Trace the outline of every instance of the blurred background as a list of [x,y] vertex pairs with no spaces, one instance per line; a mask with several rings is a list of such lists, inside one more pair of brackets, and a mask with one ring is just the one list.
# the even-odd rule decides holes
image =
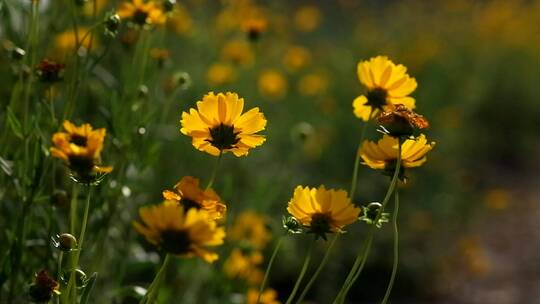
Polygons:
[[[540,169],[540,92],[537,87],[540,80],[540,1],[412,1],[370,1],[350,0],[320,1],[177,0],[165,26],[150,30],[152,41],[145,83],[138,100],[132,107],[118,104],[116,91],[126,86],[138,31],[123,24],[117,36],[96,35],[95,65],[80,89],[74,119],[108,129],[109,144],[104,153],[104,163],[114,165],[120,159],[127,159],[120,173],[113,173],[100,187],[103,199],[95,203],[89,230],[109,227],[89,236],[88,244],[103,238],[103,246],[93,246],[89,251],[102,257],[89,268],[100,273],[96,303],[130,303],[127,286],[146,285],[159,257],[131,227],[139,206],[160,202],[162,190],[171,188],[182,176],[192,175],[207,181],[216,159],[193,149],[190,138],[179,134],[179,117],[207,92],[235,91],[246,100],[246,108],[259,106],[268,120],[266,143],[241,159],[225,154],[215,187],[229,207],[227,226],[233,228],[242,215],[264,225],[270,239],[262,250],[265,267],[277,237],[282,234],[281,217],[296,185],[349,189],[362,122],[352,114],[352,99],[365,92],[356,75],[356,63],[381,54],[408,67],[408,73],[419,81],[415,93],[417,111],[429,119],[431,126],[425,134],[437,144],[423,167],[408,171],[408,182],[402,185],[400,216],[400,266],[392,297],[392,303],[540,303],[540,230],[536,226],[540,217],[538,173]],[[173,282],[164,294],[165,303],[237,303],[234,295],[245,289],[245,283],[223,283],[214,273],[230,278],[225,263],[236,246],[233,240],[221,249],[221,261],[211,266],[184,260],[168,274]],[[305,300],[311,303],[331,303],[359,251],[368,226],[358,222],[336,243],[331,260]],[[392,265],[392,237],[390,224],[378,231],[368,264],[349,296],[349,303],[378,303],[384,293]],[[24,45],[25,4],[3,0],[1,38],[3,47],[0,59],[0,96],[3,112],[16,79],[13,74],[18,65],[9,55],[11,45]],[[63,62],[75,45],[69,16],[64,15],[60,4],[42,0],[40,55]],[[278,256],[269,284],[284,302],[291,289],[305,254],[307,236],[289,236]],[[360,205],[383,199],[389,179],[363,166],[360,172],[358,191],[353,201]],[[117,113],[151,111],[128,125],[113,119]],[[2,214],[17,214],[3,180]],[[82,26],[92,26],[88,5],[82,4],[77,15]],[[98,17],[115,8],[121,1],[99,1]],[[44,199],[35,210],[35,219],[42,217],[50,201]],[[0,227],[7,231],[14,220],[0,214]],[[30,230],[29,239],[46,239],[46,231]],[[321,260],[326,244],[319,242],[314,261]],[[376,140],[380,136],[371,124],[366,137]],[[61,109],[63,83],[54,86]],[[28,275],[35,270],[31,261],[23,267]],[[200,274],[195,282],[191,278],[194,271]],[[59,218],[67,212],[58,206]],[[65,80],[72,73],[67,64]]]

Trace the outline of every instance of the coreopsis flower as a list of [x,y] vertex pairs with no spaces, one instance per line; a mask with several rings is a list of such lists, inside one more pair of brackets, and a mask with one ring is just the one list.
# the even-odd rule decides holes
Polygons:
[[236,74],[234,67],[230,64],[226,63],[215,63],[210,66],[207,72],[206,78],[209,84],[213,86],[219,86],[227,84],[235,80]]
[[[90,39],[91,35],[88,35],[90,29],[86,27],[79,27],[76,33],[72,30],[65,31],[55,36],[54,41],[54,49],[51,55],[56,59],[64,59],[68,56],[72,55],[74,51],[86,50],[90,48],[91,45],[95,46],[100,45],[95,34],[92,39]],[[75,50],[78,45],[79,49]]]
[[[362,163],[373,169],[384,170],[391,175],[394,172],[398,155],[398,139],[385,134],[377,143],[368,140],[364,141],[359,151],[360,155],[364,162]],[[402,168],[408,168],[419,167],[427,160],[426,155],[435,145],[435,142],[428,142],[424,134],[421,134],[420,136],[414,139],[408,139],[403,142],[401,148],[401,164]]]
[[266,19],[253,17],[254,18],[248,18],[243,21],[241,26],[243,31],[246,33],[247,37],[250,41],[257,41],[260,36],[263,33],[267,30],[268,23]]
[[291,46],[286,50],[282,60],[283,65],[290,71],[297,71],[304,68],[310,64],[311,60],[311,54],[308,49],[302,46]]
[[297,186],[291,199],[288,204],[287,211],[299,221],[304,226],[307,231],[325,239],[327,233],[338,233],[343,232],[344,227],[357,221],[361,210],[352,204],[350,199],[346,191],[342,190],[327,189],[322,185],[318,188],[313,188]]
[[77,126],[67,120],[62,124],[66,132],[58,132],[53,135],[52,140],[54,147],[50,147],[51,155],[64,161],[72,172],[72,177],[77,181],[83,183],[92,183],[98,181],[103,175],[112,171],[112,167],[101,166],[101,152],[103,148],[104,139],[106,135],[106,129],[93,129],[90,124],[85,124]]
[[294,16],[294,23],[298,31],[305,32],[311,32],[315,30],[319,26],[322,21],[322,14],[320,10],[317,6],[313,5],[306,5],[299,8],[296,12]]
[[375,116],[379,111],[388,109],[391,105],[401,104],[410,109],[415,108],[415,99],[409,96],[416,88],[417,84],[416,80],[408,75],[406,67],[400,64],[396,65],[385,56],[378,56],[366,61],[361,61],[357,67],[357,71],[360,82],[367,87],[368,91],[366,95],[362,95],[356,98],[353,102],[354,114],[359,118],[366,121]]
[[209,251],[207,247],[217,246],[222,244],[225,236],[225,232],[223,228],[218,226],[216,222],[210,216],[207,212],[193,208],[187,210],[175,201],[165,201],[158,205],[140,208],[139,213],[142,223],[136,222],[133,223],[135,229],[146,238],[146,240],[160,249],[168,253],[182,257],[191,257],[195,256],[199,257],[205,261],[211,263],[218,259],[218,254],[214,252]]
[[264,130],[267,122],[262,112],[260,112],[258,107],[252,109],[247,112],[242,114],[244,106],[244,99],[239,97],[236,93],[221,93],[215,94],[212,91],[203,97],[202,101],[197,101],[197,109],[191,108],[189,113],[183,111],[181,122],[181,133],[191,137],[193,146],[197,149],[208,153],[212,155],[217,156],[222,153],[231,152],[238,157],[247,155],[250,149],[262,145],[265,141],[265,137],[256,133]]
[[283,98],[286,94],[288,85],[286,80],[282,73],[278,71],[269,69],[270,70],[264,70],[260,75],[258,81],[258,88],[261,95],[268,98],[273,99],[279,99]]
[[259,292],[257,289],[251,288],[247,290],[246,299],[246,304],[281,304],[281,302],[277,299],[278,295],[276,291],[273,289],[269,288],[264,290],[261,295],[260,300],[258,303],[257,301],[259,297]]
[[221,198],[217,195],[213,189],[202,190],[199,185],[199,179],[189,176],[185,176],[174,186],[175,192],[167,190],[163,191],[163,199],[175,201],[185,208],[185,210],[195,209],[207,211],[212,219],[218,219],[223,218],[226,210],[226,205],[222,202]]
[[122,2],[120,6],[117,11],[117,14],[123,19],[129,20],[134,24],[139,26],[158,25],[163,25],[167,18],[160,5],[155,1],[132,0],[128,1]]
[[36,70],[37,75],[41,82],[52,83],[62,80],[64,72],[65,65],[46,58],[41,60],[39,64],[37,65]]
[[241,40],[232,40],[225,44],[221,52],[221,56],[223,60],[228,61],[235,64],[243,66],[248,66],[252,65],[255,59],[255,56],[251,46],[248,42]]
[[265,274],[258,267],[263,263],[264,258],[260,251],[244,251],[237,248],[232,251],[230,255],[224,263],[223,270],[226,276],[237,279],[244,280],[251,285],[260,284]]
[[416,113],[412,110],[401,104],[398,104],[388,110],[383,112],[377,117],[377,121],[381,124],[381,128],[384,133],[394,137],[404,137],[411,136],[415,130],[429,127],[429,122],[421,115]]
[[37,273],[34,283],[30,286],[29,291],[30,298],[35,302],[42,303],[48,303],[52,299],[53,295],[59,295],[60,293],[59,288],[60,284],[51,277],[48,274],[45,270],[41,270],[41,271]]
[[244,211],[236,218],[234,223],[228,232],[229,239],[248,245],[255,249],[261,250],[265,247],[272,237],[267,225],[267,220],[264,216],[252,211]]

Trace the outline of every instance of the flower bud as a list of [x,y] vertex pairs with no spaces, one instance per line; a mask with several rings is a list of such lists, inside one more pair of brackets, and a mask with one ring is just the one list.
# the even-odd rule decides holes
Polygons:
[[107,14],[103,23],[105,28],[105,34],[109,36],[114,37],[117,35],[121,22],[121,20],[120,16],[113,11],[108,13]]
[[164,0],[162,6],[163,7],[163,11],[167,13],[167,12],[171,12],[173,10],[176,3],[176,0]]
[[53,245],[57,248],[65,252],[68,252],[77,248],[77,241],[75,237],[72,235],[68,233],[64,233],[60,235],[59,235],[54,239],[53,240]]
[[24,49],[17,47],[16,47],[11,50],[11,56],[13,59],[18,61],[24,59],[22,58],[26,55],[26,51]]
[[291,234],[299,234],[303,232],[303,227],[301,223],[295,218],[292,216],[283,216],[282,219],[282,224],[286,231]]
[[[372,202],[367,205],[362,207],[362,215],[359,219],[371,225],[374,224],[376,225],[377,228],[381,228],[383,223],[389,222],[388,221],[388,217],[389,213],[384,213],[384,211],[378,220],[377,219],[377,218],[382,207],[381,203],[376,202]],[[377,221],[376,223],[375,223],[376,219]]]

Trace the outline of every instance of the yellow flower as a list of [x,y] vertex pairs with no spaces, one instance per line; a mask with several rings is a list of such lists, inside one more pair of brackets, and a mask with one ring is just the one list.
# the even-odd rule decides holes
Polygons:
[[[59,34],[55,36],[54,41],[54,49],[53,53],[51,57],[58,59],[62,59],[70,55],[74,52],[77,45],[77,37],[79,40],[80,47],[87,49],[90,47],[91,38],[90,40],[90,34],[87,34],[89,29],[85,27],[80,27],[77,31],[77,35],[71,30],[66,31]],[[94,47],[98,45],[97,38],[95,34],[93,37],[92,44]]]
[[186,8],[177,3],[176,7],[173,11],[171,15],[168,19],[168,23],[167,24],[168,28],[178,34],[188,34],[192,31],[193,25],[193,21]]
[[273,99],[281,99],[286,95],[287,91],[287,82],[283,74],[275,70],[264,70],[259,77],[258,84],[259,92],[264,96]]
[[307,66],[311,61],[311,55],[309,51],[305,48],[301,46],[292,46],[287,49],[283,57],[283,64],[288,70],[292,71],[296,71],[301,69]]
[[221,52],[221,55],[223,59],[239,65],[246,66],[252,65],[254,61],[254,54],[252,50],[250,45],[245,41],[238,40],[234,40],[227,43],[223,48]]
[[216,63],[211,65],[207,72],[207,79],[209,84],[213,86],[218,86],[227,84],[231,82],[236,78],[236,74],[234,69],[232,65],[223,63]]
[[307,5],[298,9],[294,17],[294,22],[296,26],[297,30],[304,32],[310,32],[314,30],[318,27],[322,20],[322,15],[320,11],[316,6],[311,5]]
[[261,284],[264,274],[261,270],[262,269],[256,268],[261,265],[263,261],[263,255],[257,251],[253,251],[249,253],[245,253],[237,248],[232,251],[230,255],[227,259],[224,264],[223,269],[225,273],[228,277],[233,278],[244,280],[252,285]]
[[165,201],[158,205],[140,208],[138,213],[143,223],[133,222],[134,228],[145,237],[147,241],[168,253],[183,257],[191,257],[196,256],[201,258],[205,261],[211,263],[218,259],[218,254],[210,251],[205,247],[217,246],[222,244],[226,233],[222,227],[218,227],[216,222],[211,218],[207,212],[193,208],[186,210],[175,201]]
[[265,217],[253,211],[244,211],[236,219],[233,226],[230,229],[228,233],[230,239],[234,241],[244,243],[251,246],[256,249],[260,250],[264,248],[270,240],[272,236],[267,227],[267,221]]
[[109,0],[94,0],[94,1],[90,1],[86,2],[83,6],[83,14],[87,16],[92,16],[94,12],[94,3],[95,1],[96,8],[96,14],[98,14],[105,9],[108,4]]
[[248,18],[243,21],[241,27],[242,25],[242,29],[246,34],[249,40],[254,41],[256,41],[262,33],[264,33],[267,29],[268,24],[267,20],[263,18],[253,17],[252,18]]
[[187,210],[193,209],[203,210],[209,213],[210,217],[213,219],[222,219],[226,211],[226,205],[222,202],[221,198],[217,195],[213,189],[202,190],[199,186],[199,179],[189,176],[185,176],[174,186],[175,192],[167,190],[163,191],[163,195],[164,199],[178,202],[181,205]]
[[281,304],[281,303],[277,298],[277,292],[273,289],[270,288],[263,291],[261,295],[260,302],[257,302],[257,301],[259,293],[258,289],[250,288],[247,293],[246,298],[246,304],[258,304],[256,303],[265,304]]
[[265,140],[265,136],[254,134],[260,131],[264,130],[267,122],[264,116],[257,107],[252,109],[247,112],[242,114],[244,103],[244,99],[239,97],[236,93],[221,93],[215,94],[211,92],[203,97],[202,101],[197,101],[197,109],[191,108],[189,113],[183,111],[181,122],[182,127],[180,131],[184,134],[192,137],[192,143],[195,148],[215,156],[221,155],[219,153],[232,152],[236,157],[247,155],[250,149],[262,145]]
[[360,82],[367,87],[368,91],[366,95],[362,95],[356,98],[353,102],[354,114],[366,122],[368,120],[381,110],[387,109],[390,105],[401,104],[411,109],[415,108],[415,100],[409,96],[416,88],[417,84],[416,80],[408,75],[406,67],[400,64],[396,65],[385,56],[378,56],[366,61],[360,62],[357,67],[357,71]]
[[342,230],[345,226],[357,221],[360,213],[360,208],[354,206],[351,202],[346,191],[342,190],[327,189],[323,186],[316,188],[297,186],[291,199],[288,204],[287,211],[312,233],[324,238],[326,233],[342,232]]
[[[385,135],[377,143],[366,140],[362,145],[359,151],[360,155],[364,162],[364,164],[374,169],[394,171],[398,153],[398,139],[387,135]],[[401,162],[403,168],[409,168],[421,166],[426,160],[426,154],[435,146],[435,142],[428,143],[424,134],[421,134],[420,136],[414,139],[408,139],[403,142],[401,154],[402,161]]]
[[298,90],[301,95],[308,96],[315,96],[323,94],[327,90],[328,86],[328,79],[324,74],[320,73],[311,73],[302,77],[299,81],[298,86]]
[[77,126],[66,120],[63,124],[64,129],[68,132],[58,132],[53,134],[52,141],[55,146],[50,148],[52,156],[61,159],[67,164],[74,174],[74,178],[85,183],[90,182],[95,179],[97,174],[104,173],[108,173],[112,171],[112,167],[103,167],[99,166],[101,158],[100,157],[106,132],[103,128],[94,130],[90,124],[85,124]]
[[127,19],[135,24],[140,26],[149,25],[161,25],[165,23],[166,19],[166,15],[162,10],[159,4],[154,1],[149,1],[145,2],[142,0],[132,0],[121,3],[120,7],[118,8],[117,13],[122,19]]

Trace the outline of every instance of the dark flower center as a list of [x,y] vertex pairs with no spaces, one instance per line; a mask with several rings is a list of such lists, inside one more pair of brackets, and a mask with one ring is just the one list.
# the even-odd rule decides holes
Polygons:
[[331,220],[328,214],[319,213],[313,215],[311,220],[310,231],[312,233],[314,233],[324,239],[326,239],[326,233],[331,233],[331,229],[330,222]]
[[139,9],[135,11],[135,12],[133,15],[133,21],[138,24],[141,25],[142,25],[146,24],[148,16],[148,13]]
[[373,108],[382,109],[383,106],[387,104],[386,97],[387,99],[387,92],[385,89],[379,88],[375,88],[367,92],[367,105],[371,106]]
[[71,170],[75,171],[78,175],[83,176],[89,176],[93,169],[95,164],[93,158],[85,156],[72,155],[70,156],[69,157],[69,166]]
[[187,232],[182,230],[166,230],[161,233],[161,238],[162,242],[161,246],[166,252],[174,254],[185,254],[189,252],[191,245],[191,241]]
[[71,142],[80,147],[85,147],[87,144],[87,137],[78,135],[75,135],[71,136]]
[[234,133],[234,126],[230,126],[221,124],[209,130],[211,135],[212,139],[206,140],[209,142],[215,147],[220,150],[231,149],[239,140],[238,136],[239,132]]
[[193,200],[186,198],[181,198],[180,203],[184,208],[186,211],[190,209],[194,208],[198,210],[201,209],[201,205],[197,202]]

